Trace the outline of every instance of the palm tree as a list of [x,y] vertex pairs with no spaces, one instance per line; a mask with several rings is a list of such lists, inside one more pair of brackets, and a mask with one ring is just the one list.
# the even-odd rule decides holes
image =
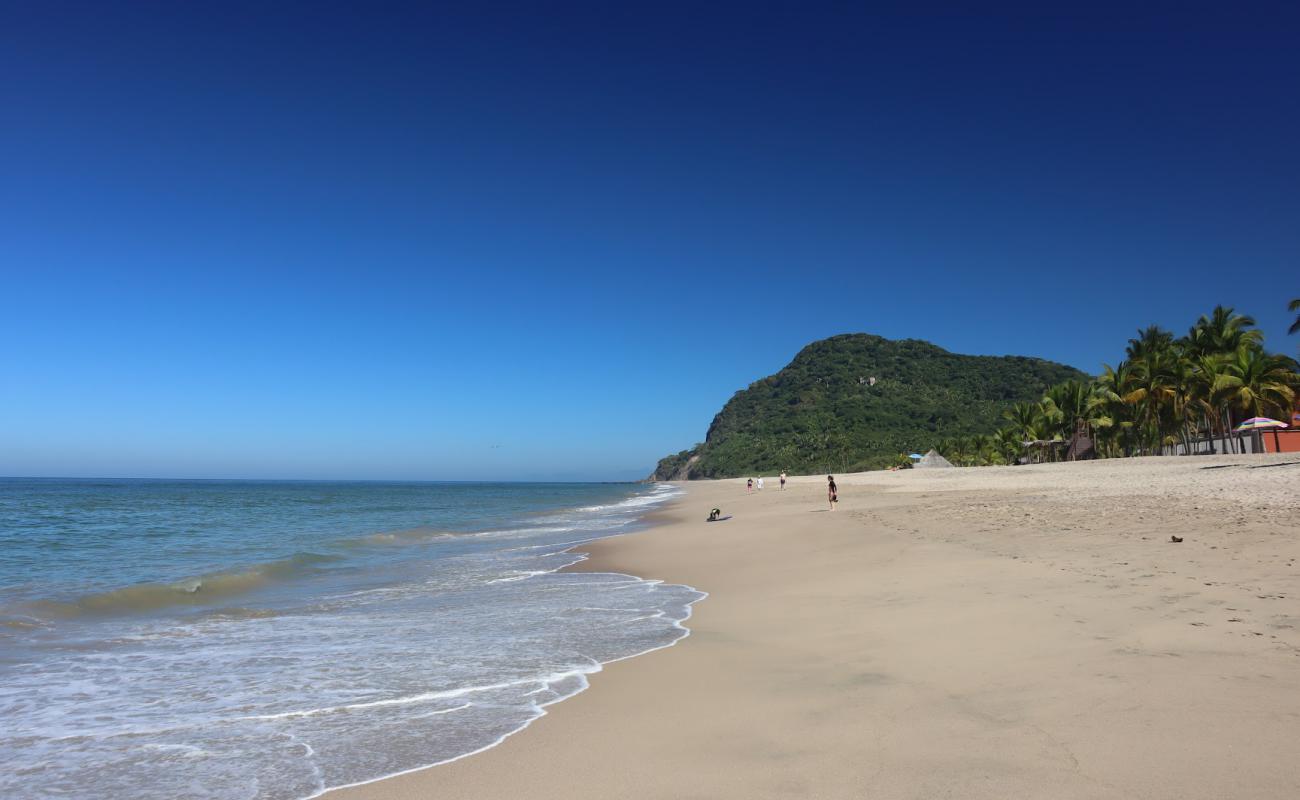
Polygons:
[[[1133,428],[1136,432],[1139,444],[1153,454],[1158,452],[1171,441],[1178,427],[1174,412],[1176,407],[1177,386],[1174,382],[1177,371],[1175,365],[1180,353],[1171,333],[1155,324],[1139,331],[1136,338],[1130,339],[1126,349],[1127,361],[1131,369],[1126,392],[1119,395],[1123,401],[1134,408]],[[1220,307],[1215,313],[1225,318],[1233,317],[1231,310]]]
[[1134,362],[1144,357],[1149,353],[1163,353],[1173,344],[1173,334],[1157,325],[1152,325],[1144,329],[1139,330],[1137,338],[1130,339],[1126,351],[1127,359]]
[[1063,438],[1073,435],[1078,423],[1089,421],[1094,405],[1092,386],[1079,381],[1068,381],[1048,389],[1042,400],[1044,415],[1051,420],[1056,431]]
[[1165,434],[1167,443],[1175,443],[1181,439],[1186,454],[1193,453],[1193,443],[1199,420],[1199,410],[1194,401],[1194,396],[1196,381],[1196,362],[1188,353],[1185,348],[1176,344],[1175,350],[1167,365],[1167,377],[1172,388],[1172,393],[1169,398],[1166,417],[1167,427]]
[[[1288,330],[1288,334],[1291,335],[1295,334],[1300,331],[1300,313],[1297,313],[1296,319],[1291,325]],[[1289,311],[1300,312],[1300,298],[1297,298],[1290,301],[1288,308]]]
[[1099,447],[1110,456],[1124,456],[1130,454],[1132,433],[1134,426],[1134,407],[1123,398],[1133,392],[1134,371],[1129,362],[1123,361],[1115,368],[1104,364],[1102,373],[1096,380],[1096,404],[1097,420],[1095,425],[1104,431]]
[[1174,391],[1171,401],[1171,422],[1181,419],[1180,434],[1189,452],[1204,423],[1213,450],[1212,440],[1216,427],[1226,441],[1227,429],[1231,424],[1230,413],[1221,390],[1215,390],[1215,383],[1223,372],[1223,363],[1243,348],[1261,348],[1263,339],[1262,332],[1254,328],[1255,320],[1252,316],[1235,313],[1234,308],[1218,305],[1209,316],[1202,315],[1189,330],[1188,335],[1174,344],[1179,359],[1170,363],[1169,378]]
[[954,461],[960,466],[969,466],[972,453],[972,445],[969,437],[959,436],[954,439],[952,447]]
[[1262,333],[1254,328],[1256,321],[1252,316],[1236,314],[1233,308],[1220,305],[1214,309],[1209,317],[1202,315],[1189,331],[1188,336],[1181,340],[1189,354],[1195,356],[1236,352],[1243,344],[1259,344],[1262,340]]
[[1012,423],[1012,428],[1024,439],[1032,439],[1030,432],[1041,416],[1041,408],[1038,404],[1027,402],[1019,402],[1014,404],[1003,413],[1003,417]]
[[967,452],[965,441],[962,437],[958,436],[945,440],[940,446],[940,453],[951,462],[960,466]]
[[[1189,419],[1198,429],[1201,422],[1205,424],[1206,435],[1211,443],[1211,452],[1214,452],[1213,439],[1217,430],[1225,453],[1229,450],[1227,408],[1221,379],[1226,373],[1227,355],[1221,354],[1194,356],[1190,361],[1191,370],[1186,389],[1187,413]],[[1200,420],[1193,420],[1199,414]]]
[[1024,448],[1022,434],[1013,427],[1003,427],[994,436],[994,446],[1005,464],[1016,464]]
[[[1132,347],[1136,340],[1130,340],[1130,349],[1137,357],[1130,359],[1133,370],[1129,391],[1122,397],[1125,402],[1135,407],[1136,413],[1135,425],[1142,444],[1155,455],[1166,442],[1177,389],[1175,382],[1175,364],[1177,356],[1173,351],[1171,339],[1162,339],[1154,342],[1142,342],[1139,348]],[[1148,331],[1157,330],[1154,325]]]

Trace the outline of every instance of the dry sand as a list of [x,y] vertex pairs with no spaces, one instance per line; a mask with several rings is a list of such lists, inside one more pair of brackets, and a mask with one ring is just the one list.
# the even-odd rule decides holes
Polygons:
[[[661,578],[709,591],[688,623],[694,634],[676,646],[610,666],[592,678],[592,687],[490,751],[457,762],[328,795],[331,800],[386,798],[1258,798],[1300,798],[1300,457],[1285,454],[1265,457],[1165,458],[1019,467],[837,475],[843,502],[827,513],[823,477],[795,478],[783,493],[770,476],[764,492],[746,496],[742,481],[696,482],[664,516],[669,523],[640,534],[594,543],[586,567]],[[721,525],[702,522],[714,504],[735,517]]]

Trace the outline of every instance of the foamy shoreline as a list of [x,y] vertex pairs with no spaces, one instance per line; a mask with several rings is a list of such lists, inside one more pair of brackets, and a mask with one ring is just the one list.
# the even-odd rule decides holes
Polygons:
[[[588,676],[601,672],[609,665],[632,659],[674,646],[690,636],[691,630],[684,624],[690,620],[695,604],[706,598],[708,594],[685,585],[685,589],[698,592],[700,596],[686,604],[684,618],[672,621],[674,626],[681,634],[671,641],[636,652],[593,663],[590,668],[554,676],[558,680],[571,676],[579,679],[581,685],[574,691],[538,705],[536,716],[483,747],[443,760],[415,767],[388,775],[324,789],[308,796],[305,800],[310,800],[327,795],[332,797],[345,792],[442,767],[491,750],[512,737],[528,729],[535,722],[547,716],[550,707],[583,693],[590,687]],[[534,573],[539,575],[569,572],[598,573],[625,577],[634,582],[659,586],[663,581],[644,578],[608,569],[597,569],[589,566],[591,556],[587,551],[599,541],[644,532],[643,528],[621,534],[607,534],[597,539],[578,541],[560,552],[573,555],[573,561],[555,569]],[[651,512],[640,521],[653,525],[661,504],[678,498],[673,494],[666,499],[655,494],[633,498],[617,505],[645,507]],[[577,511],[593,511],[605,507],[587,507]]]
[[[344,538],[323,524],[317,538],[334,569],[304,570],[240,595],[237,608],[220,592],[182,590],[158,584],[108,592],[113,608],[80,604],[83,614],[37,627],[0,629],[6,656],[0,683],[0,796],[18,798],[90,791],[131,797],[313,797],[334,786],[358,784],[451,761],[493,746],[542,715],[547,706],[586,689],[588,676],[609,663],[674,643],[688,633],[681,623],[701,594],[689,588],[612,574],[561,574],[562,569],[587,557],[569,550],[576,544],[636,529],[646,510],[678,492],[668,487],[515,485],[494,487],[503,496],[495,521],[508,523],[454,535],[435,528]],[[428,505],[467,508],[479,487],[417,486]],[[372,507],[390,488],[361,486],[341,500],[348,509]],[[264,486],[223,487],[212,507],[238,507]],[[185,485],[148,486],[160,510]],[[99,487],[55,487],[94,507]],[[121,503],[99,518],[101,531],[122,523]],[[119,539],[86,534],[87,548]],[[309,527],[293,517],[272,531]],[[194,607],[172,603],[171,593],[194,598]]]
[[[1282,456],[1136,459],[1073,464],[836,476],[843,500],[835,514],[825,512],[824,475],[793,479],[784,494],[773,486],[747,497],[741,480],[695,483],[663,515],[670,524],[581,547],[592,555],[582,569],[620,572],[695,586],[712,594],[694,608],[690,640],[607,667],[588,690],[554,707],[526,733],[467,760],[326,795],[332,798],[485,797],[1043,797],[1276,798],[1300,795],[1293,743],[1300,734],[1300,543],[1300,459]],[[736,517],[721,525],[702,522],[714,504]]]
[[[385,782],[393,779],[424,772],[475,756],[497,747],[512,737],[525,731],[534,723],[548,715],[550,707],[583,693],[590,687],[588,676],[600,673],[609,665],[632,659],[674,646],[690,636],[691,630],[684,624],[689,621],[695,604],[706,598],[708,593],[700,592],[700,596],[686,605],[686,615],[680,620],[674,620],[674,625],[682,634],[669,642],[626,655],[593,663],[590,668],[552,676],[558,681],[572,676],[580,679],[580,685],[575,691],[546,702],[538,704],[536,716],[483,747],[440,761],[416,767],[380,777],[329,788],[308,796],[305,800],[310,800],[327,795],[333,797],[346,791]],[[564,551],[574,553],[577,558],[573,562],[550,572],[597,572],[624,576],[634,581],[658,584],[662,581],[647,581],[636,576],[604,570],[583,569],[590,556],[578,550],[590,546],[595,542],[584,542]],[[456,690],[448,694],[461,695],[473,690]]]

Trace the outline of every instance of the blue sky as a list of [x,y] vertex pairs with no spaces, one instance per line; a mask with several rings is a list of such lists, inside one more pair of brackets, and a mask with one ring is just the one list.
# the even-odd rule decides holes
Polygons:
[[844,331],[927,339],[958,353],[1039,355],[1096,372],[1140,326],[1156,322],[1180,332],[1219,302],[1256,316],[1272,349],[1294,352],[1285,302],[1300,293],[1299,12],[1283,4],[1143,3],[1051,11],[1036,3],[977,12],[974,6],[759,4],[547,5],[478,3],[427,11],[395,5],[73,4],[0,3],[0,453],[0,474],[435,479],[627,478],[647,474],[657,457],[695,443],[730,394],[782,366],[807,342]]

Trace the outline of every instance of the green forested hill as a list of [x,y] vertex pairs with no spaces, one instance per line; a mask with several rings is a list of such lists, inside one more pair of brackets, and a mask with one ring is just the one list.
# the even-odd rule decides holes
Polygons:
[[1001,412],[1016,401],[1037,401],[1049,386],[1068,380],[1086,380],[1088,376],[1074,368],[1036,358],[957,355],[920,340],[894,341],[867,334],[846,334],[815,342],[804,348],[786,368],[736,393],[715,417],[702,444],[659,461],[654,479],[729,477],[784,470],[794,473],[861,470],[888,466],[902,453],[922,452],[947,437],[994,432],[1001,421]]

